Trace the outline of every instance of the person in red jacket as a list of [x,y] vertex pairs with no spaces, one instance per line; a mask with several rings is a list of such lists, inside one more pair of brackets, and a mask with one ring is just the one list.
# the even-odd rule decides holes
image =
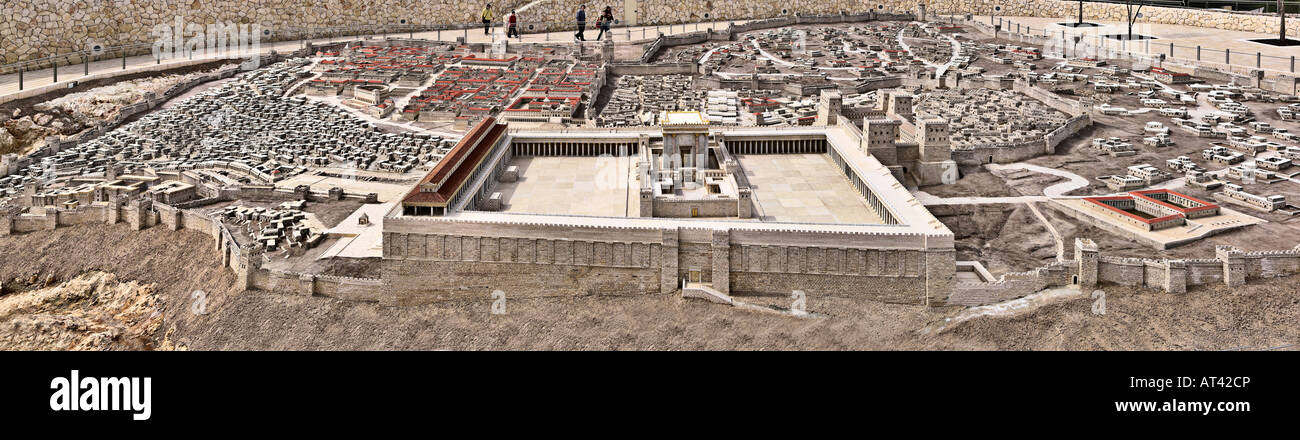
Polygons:
[[507,19],[508,27],[507,34],[507,38],[512,37],[520,38],[517,28],[517,16],[515,10],[512,10]]

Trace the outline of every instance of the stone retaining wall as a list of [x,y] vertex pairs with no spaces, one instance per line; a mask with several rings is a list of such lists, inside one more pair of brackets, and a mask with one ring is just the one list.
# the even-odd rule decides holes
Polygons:
[[[418,26],[477,23],[483,0],[445,0],[436,2],[417,0],[266,0],[258,2],[239,0],[10,0],[5,2],[6,19],[0,22],[0,65],[84,50],[92,43],[108,46],[153,42],[152,30],[155,25],[172,23],[178,15],[188,23],[204,25],[217,23],[258,24],[271,32],[262,41],[299,39],[299,28],[387,28],[398,31],[402,20]],[[636,24],[652,25],[766,18],[796,15],[819,15],[867,11],[877,5],[884,5],[885,12],[916,12],[916,1],[888,0],[863,4],[829,0],[743,1],[713,1],[641,0]],[[1276,16],[1220,11],[1146,7],[1141,22],[1185,25],[1276,34],[1279,24]],[[1004,7],[999,16],[1075,17],[1078,2],[1059,0],[936,0],[929,3],[928,14],[988,14],[996,4]],[[576,3],[546,0],[519,14],[521,23],[574,22]],[[1086,3],[1085,19],[1121,22],[1126,14],[1123,4]],[[597,0],[587,2],[589,30],[593,28],[600,10],[610,5],[620,22],[625,18],[623,0]],[[496,0],[498,22],[508,11],[530,2],[526,0]],[[1300,26],[1291,26],[1289,35],[1300,36]]]

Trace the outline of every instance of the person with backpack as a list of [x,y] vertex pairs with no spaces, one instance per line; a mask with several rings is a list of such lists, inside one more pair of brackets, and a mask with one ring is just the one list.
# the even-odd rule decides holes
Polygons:
[[576,18],[577,22],[577,31],[575,35],[577,41],[586,41],[584,34],[586,19],[585,9],[585,5],[580,5]]
[[597,25],[600,29],[597,39],[599,41],[607,32],[608,34],[614,21],[614,17],[612,13],[612,7],[606,6],[603,11],[602,15],[598,19]]
[[489,2],[484,8],[481,13],[482,22],[484,26],[484,34],[489,36],[490,30],[491,22],[494,16],[492,10],[492,6]]

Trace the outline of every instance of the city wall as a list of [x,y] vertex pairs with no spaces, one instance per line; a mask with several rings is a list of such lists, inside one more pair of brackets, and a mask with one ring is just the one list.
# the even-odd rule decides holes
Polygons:
[[[681,279],[709,283],[725,293],[786,294],[798,289],[810,294],[916,304],[983,305],[1021,297],[1048,288],[1076,284],[1085,289],[1115,285],[1131,286],[1181,294],[1191,287],[1218,284],[1237,286],[1256,280],[1300,274],[1300,249],[1245,252],[1230,246],[1219,246],[1213,259],[1143,259],[1103,255],[1089,239],[1076,239],[1074,258],[1021,273],[1007,273],[994,282],[954,282],[954,252],[950,249],[926,249],[925,238],[906,234],[850,234],[732,229],[574,227],[537,224],[506,225],[448,221],[437,230],[452,233],[385,232],[382,278],[351,278],[262,268],[263,252],[241,246],[219,221],[195,211],[135,200],[123,203],[99,203],[74,210],[48,209],[42,214],[0,213],[0,236],[92,223],[123,224],[134,230],[157,226],[175,230],[189,229],[214,237],[214,249],[222,253],[222,265],[234,270],[243,288],[279,293],[403,305],[480,296],[499,289],[513,297],[601,294],[644,294],[676,291]],[[398,229],[425,229],[432,220],[388,218]]]
[[1300,249],[1253,252],[1245,252],[1231,246],[1218,246],[1213,259],[1147,259],[1102,255],[1091,240],[1076,238],[1074,259],[1056,263],[1027,272],[1006,274],[995,282],[958,282],[946,303],[972,306],[994,303],[1016,298],[1048,288],[1077,284],[1084,289],[1114,285],[1132,286],[1172,293],[1185,293],[1189,288],[1218,284],[1237,286],[1253,281],[1300,274]]
[[[1032,139],[1014,142],[966,145],[952,150],[952,159],[962,165],[978,165],[988,163],[1013,163],[1048,154],[1054,154],[1057,146],[1092,124],[1091,116],[1085,112],[1067,112],[1062,108],[1071,108],[1074,101],[1061,98],[1054,100],[1040,100],[1068,114],[1074,115],[1063,125],[1046,134],[1040,139]],[[1026,87],[1026,91],[1042,90],[1036,87]],[[1058,105],[1051,105],[1054,101]],[[1032,94],[1028,95],[1039,99]]]

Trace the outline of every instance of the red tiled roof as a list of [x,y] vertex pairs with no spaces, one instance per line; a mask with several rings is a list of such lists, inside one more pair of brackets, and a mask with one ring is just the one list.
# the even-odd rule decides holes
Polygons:
[[[1133,195],[1156,203],[1182,213],[1205,211],[1217,208],[1217,205],[1180,193],[1166,189],[1152,189],[1154,190],[1134,191],[1129,193]],[[1179,196],[1195,203],[1201,204],[1202,206],[1186,208],[1162,201],[1149,196],[1149,194],[1155,194],[1161,193]]]
[[[496,141],[505,132],[506,124],[496,124],[495,118],[487,117],[474,126],[457,144],[403,199],[403,203],[445,205],[458,192],[474,169],[483,159]],[[440,183],[438,190],[433,192],[421,192],[421,187],[429,183]]]

